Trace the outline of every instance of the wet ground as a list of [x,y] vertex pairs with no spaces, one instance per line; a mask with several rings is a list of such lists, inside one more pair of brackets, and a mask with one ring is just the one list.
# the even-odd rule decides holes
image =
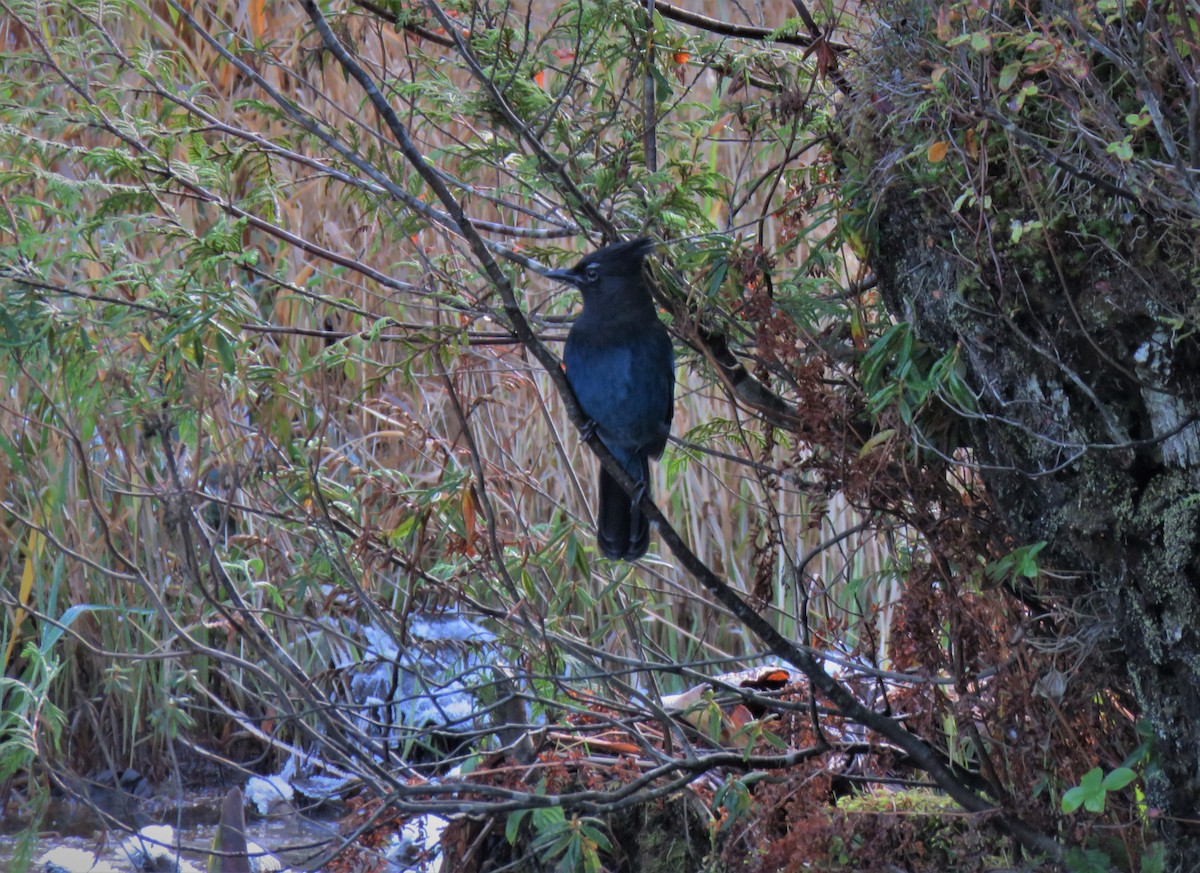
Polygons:
[[[274,854],[286,865],[298,870],[312,870],[337,836],[336,807],[326,807],[262,818],[247,811],[246,836]],[[130,833],[119,826],[105,827],[101,816],[87,805],[68,798],[55,798],[39,827],[37,846],[31,854],[34,861],[53,848],[67,847],[88,851],[118,870],[131,870],[120,844]],[[127,825],[165,824],[176,828],[183,851],[182,856],[204,870],[207,860],[204,852],[211,844],[218,823],[223,789],[190,793],[167,801],[161,795],[139,807],[136,819],[126,814],[128,810],[105,810],[126,820]],[[13,853],[20,838],[30,825],[11,806],[0,823],[0,871],[13,870]]]

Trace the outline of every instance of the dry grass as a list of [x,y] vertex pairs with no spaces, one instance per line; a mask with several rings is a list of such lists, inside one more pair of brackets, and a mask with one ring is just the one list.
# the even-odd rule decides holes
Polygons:
[[[17,173],[3,200],[17,220],[0,229],[5,246],[21,244],[22,227],[39,231],[34,269],[45,286],[21,286],[31,322],[54,323],[59,347],[77,355],[61,370],[53,352],[18,357],[7,370],[0,426],[11,453],[0,456],[7,585],[21,578],[36,528],[50,536],[34,562],[35,590],[26,603],[44,618],[62,616],[67,604],[106,604],[75,621],[59,701],[92,700],[71,732],[73,753],[86,758],[99,746],[128,759],[147,726],[184,728],[214,705],[180,689],[197,681],[250,715],[269,713],[280,701],[259,702],[253,652],[229,627],[241,608],[257,613],[284,653],[310,673],[322,667],[307,621],[335,610],[328,586],[369,595],[397,616],[466,600],[503,616],[521,608],[552,633],[591,642],[606,653],[678,664],[755,656],[754,642],[661,551],[633,568],[593,560],[590,509],[595,461],[582,446],[546,373],[504,333],[494,292],[456,235],[413,218],[377,186],[389,181],[433,202],[355,84],[320,47],[299,4],[258,2],[191,6],[194,23],[163,1],[128,7],[7,8],[0,45],[42,84],[6,143],[29,151],[0,165]],[[803,605],[824,649],[858,648],[884,662],[896,584],[885,543],[868,529],[840,539],[861,520],[841,496],[810,493],[797,465],[806,447],[782,443],[731,401],[707,364],[681,347],[675,433],[704,450],[671,447],[655,471],[654,492],[667,516],[706,563],[769,611],[779,628],[798,635]],[[627,233],[643,218],[672,237],[663,259],[683,269],[695,299],[708,282],[697,240],[726,233],[775,249],[786,182],[773,184],[781,161],[795,169],[821,155],[779,135],[770,92],[724,83],[706,69],[748,49],[671,26],[681,62],[659,149],[668,171],[616,189],[601,207]],[[510,133],[476,102],[479,89],[455,52],[347,6],[333,24],[387,93],[423,154],[453,178],[472,219],[512,227],[489,236],[516,255],[561,265],[589,247],[578,209],[514,145],[507,154],[486,150]],[[619,134],[637,115],[637,66],[580,56],[559,30],[545,84],[572,125],[544,134],[561,159],[587,166],[638,154]],[[515,28],[494,69],[516,100],[534,100],[505,78],[527,27],[535,39],[574,8],[543,4],[463,9],[457,20],[477,35],[505,19]],[[544,337],[557,349],[571,297],[510,262],[507,268]],[[718,174],[716,190],[684,234],[644,201],[667,198],[687,167]],[[237,526],[221,528],[218,503],[205,518],[212,548],[181,538],[179,493],[210,497],[217,483]],[[81,236],[74,231],[120,184],[153,193]],[[229,202],[255,219],[232,229],[236,250],[202,263],[206,238],[229,221]],[[753,46],[755,72],[783,77],[801,62],[796,48]],[[854,279],[834,252],[812,278],[832,290]],[[220,618],[223,580],[207,559],[218,558],[244,602]],[[757,9],[758,24],[777,27],[794,9],[778,1]],[[322,143],[273,102],[273,93],[327,133]],[[95,149],[115,146],[138,163],[119,173]],[[161,645],[177,665],[113,656],[155,652]],[[196,87],[164,122],[177,82]],[[728,287],[708,304],[718,314],[740,297]],[[91,38],[93,55],[71,57],[74,34]],[[91,84],[94,107],[56,75]],[[760,555],[753,544],[773,525],[777,540]],[[708,15],[739,21],[740,11],[720,3]],[[788,257],[799,265],[814,255],[806,240]],[[810,97],[815,114],[826,112],[824,84]],[[10,90],[3,111],[16,118],[17,95]],[[233,351],[233,371],[220,366],[223,347]],[[545,240],[512,234],[548,230]]]

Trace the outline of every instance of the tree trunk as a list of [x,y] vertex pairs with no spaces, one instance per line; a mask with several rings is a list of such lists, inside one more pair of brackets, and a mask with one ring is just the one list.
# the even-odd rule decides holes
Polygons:
[[[1147,776],[1150,802],[1168,815],[1193,820],[1200,805],[1200,599],[1200,435],[1194,420],[1200,412],[1195,341],[1171,336],[1137,300],[1147,281],[1161,281],[1143,271],[1119,272],[1117,265],[1088,259],[1062,278],[1062,286],[1024,286],[1028,308],[1019,314],[997,315],[993,302],[1012,295],[1003,285],[977,285],[962,293],[956,255],[941,244],[955,231],[947,220],[924,213],[921,203],[893,191],[884,197],[873,254],[882,293],[894,317],[910,320],[919,336],[942,352],[959,344],[984,415],[969,423],[970,444],[997,510],[1018,542],[1046,541],[1047,595],[1068,600],[1088,617],[1075,628],[1095,641],[1090,658],[1124,666],[1143,718],[1152,726],[1157,745]],[[1182,820],[1166,827],[1180,858],[1200,853],[1200,829]],[[1120,298],[1119,319],[1108,308]]]
[[[1062,98],[1046,110],[1075,101],[1068,119],[1017,113],[1006,127],[1006,102],[987,102],[1006,57],[973,59],[946,39],[911,32],[923,15],[917,11],[881,31],[857,95],[846,112],[848,176],[861,187],[870,259],[889,312],[940,353],[958,349],[978,405],[966,419],[964,446],[979,466],[996,511],[1018,543],[1048,542],[1040,557],[1043,596],[1072,613],[1071,642],[1087,655],[1077,670],[1112,669],[1114,693],[1130,697],[1156,740],[1145,769],[1149,805],[1160,810],[1169,854],[1182,869],[1194,869],[1200,846],[1200,553],[1200,368],[1197,233],[1200,212],[1182,196],[1164,206],[1160,188],[1132,198],[1137,161],[1105,165],[1069,151],[1083,141],[1090,103],[1104,101],[1051,75],[1024,71],[1040,92]],[[929,93],[964,93],[958,115],[928,109]],[[941,137],[954,146],[943,160],[927,147]],[[942,68],[951,85],[935,84],[930,71]],[[1036,231],[1023,235],[1016,230],[1036,216]]]

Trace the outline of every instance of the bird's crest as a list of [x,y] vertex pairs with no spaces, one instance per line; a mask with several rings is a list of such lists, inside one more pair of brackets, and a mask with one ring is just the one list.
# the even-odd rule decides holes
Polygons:
[[582,260],[581,264],[598,261],[611,262],[618,262],[622,260],[640,260],[653,251],[657,244],[654,240],[648,237],[640,237],[632,240],[618,242],[596,250],[588,255]]

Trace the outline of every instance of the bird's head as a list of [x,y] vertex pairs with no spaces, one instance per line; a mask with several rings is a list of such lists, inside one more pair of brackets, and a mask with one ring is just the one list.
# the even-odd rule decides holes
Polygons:
[[600,285],[607,278],[627,278],[640,276],[644,257],[656,247],[655,241],[645,236],[633,240],[620,242],[599,249],[586,255],[573,268],[551,270],[544,273],[548,277],[571,284],[585,292]]

